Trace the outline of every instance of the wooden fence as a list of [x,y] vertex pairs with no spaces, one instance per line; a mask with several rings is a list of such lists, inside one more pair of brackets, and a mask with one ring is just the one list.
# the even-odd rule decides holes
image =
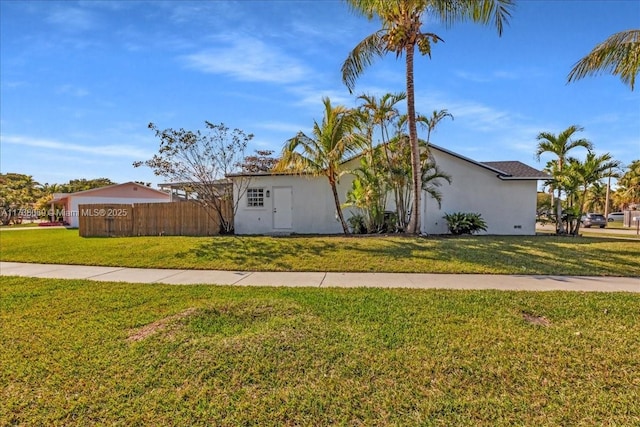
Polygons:
[[[79,234],[83,237],[113,237],[136,236],[207,236],[219,234],[220,226],[217,211],[212,208],[205,208],[195,202],[174,202],[170,203],[105,204],[88,204],[79,206]],[[231,202],[223,202],[223,214],[225,218],[233,218],[233,212]]]

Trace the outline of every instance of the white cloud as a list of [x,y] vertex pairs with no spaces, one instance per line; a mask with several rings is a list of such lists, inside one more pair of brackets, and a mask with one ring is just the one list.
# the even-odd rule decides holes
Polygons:
[[28,86],[28,83],[25,81],[2,81],[0,84],[5,89],[11,89],[20,88]]
[[310,71],[303,64],[274,47],[268,45],[260,40],[252,38],[235,38],[222,41],[226,45],[215,48],[205,49],[193,54],[184,56],[183,59],[189,67],[208,73],[228,75],[239,80],[248,81],[280,83],[294,83],[306,79]]
[[263,129],[280,132],[284,132],[294,134],[300,130],[305,127],[298,124],[293,123],[279,122],[269,121],[271,122],[262,122],[254,123],[254,126],[259,129]]
[[59,150],[63,152],[75,152],[93,155],[117,157],[136,158],[144,158],[149,156],[149,153],[136,147],[124,145],[103,145],[87,146],[76,144],[63,142],[47,139],[34,138],[29,136],[7,135],[1,135],[0,140],[2,144],[8,143],[9,144],[40,148],[52,150]]
[[515,72],[511,71],[499,70],[486,73],[470,72],[459,70],[454,73],[457,77],[462,79],[477,83],[487,83],[492,82],[498,80],[515,80],[519,78],[519,75]]
[[501,70],[503,71],[495,71],[493,72],[493,76],[499,79],[503,79],[514,80],[519,78],[518,74],[512,71],[507,71]]
[[462,79],[478,83],[486,83],[490,81],[490,80],[487,76],[476,73],[472,73],[464,71],[456,71],[455,74],[458,77]]
[[84,9],[69,7],[63,7],[55,9],[48,17],[46,21],[57,26],[64,31],[71,32],[80,32],[89,30],[93,28],[95,24],[92,14]]
[[350,96],[347,91],[339,91],[331,89],[320,89],[308,86],[299,86],[290,89],[291,92],[298,97],[298,101],[294,105],[307,107],[314,111],[321,113],[323,109],[322,100],[325,97],[330,98],[332,106],[342,105],[351,106],[354,104],[354,97]]
[[461,101],[463,102],[452,103],[448,104],[448,111],[453,114],[454,118],[459,118],[468,124],[473,129],[484,132],[488,132],[509,127],[511,118],[508,112],[498,110],[482,104],[471,101]]
[[550,129],[548,125],[514,111],[497,108],[474,100],[464,99],[458,99],[442,92],[420,92],[417,97],[417,109],[421,112],[428,112],[434,109],[422,108],[426,104],[434,106],[438,109],[445,108],[454,116],[454,121],[445,121],[437,132],[434,141],[437,145],[441,145],[472,157],[478,160],[520,160],[535,167],[539,166],[535,159],[535,153],[537,142],[536,137],[541,130]]
[[74,85],[66,84],[60,86],[56,88],[56,94],[70,95],[76,97],[83,97],[89,95],[89,91],[83,88],[72,86]]

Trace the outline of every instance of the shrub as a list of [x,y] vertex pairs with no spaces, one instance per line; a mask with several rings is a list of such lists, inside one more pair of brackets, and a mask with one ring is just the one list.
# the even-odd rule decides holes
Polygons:
[[363,215],[359,214],[355,214],[347,219],[347,221],[351,229],[353,234],[367,234],[367,228],[365,224],[365,220]]
[[482,219],[480,214],[474,213],[455,212],[457,213],[447,214],[443,217],[447,222],[447,225],[450,233],[454,235],[471,234],[480,231],[486,231],[487,227],[486,222]]

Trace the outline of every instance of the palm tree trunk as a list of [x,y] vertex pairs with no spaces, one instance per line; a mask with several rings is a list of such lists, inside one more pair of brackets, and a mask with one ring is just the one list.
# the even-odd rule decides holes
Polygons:
[[343,229],[344,235],[350,235],[349,230],[344,218],[340,204],[336,183],[334,178],[328,177],[334,198],[335,205],[337,213]]
[[412,45],[406,47],[406,75],[407,97],[407,108],[409,131],[409,136],[411,151],[412,177],[413,204],[411,211],[411,216],[408,228],[408,232],[414,234],[420,234],[421,182],[421,171],[419,147],[417,134],[414,93],[414,76],[413,72],[414,68],[413,64],[414,60],[414,46]]
[[561,192],[561,191],[560,187],[559,189],[558,187],[558,194],[556,200],[556,213],[557,217],[556,232],[558,234],[562,234],[564,231],[563,223],[562,218]]
[[[392,171],[393,167],[391,159],[389,152],[389,140],[388,131],[386,127],[383,122],[381,125],[381,130],[383,145],[383,149],[387,163],[387,174],[391,177],[389,181],[393,183]],[[401,200],[398,185],[392,184],[393,188],[395,205],[396,209],[396,213],[398,222],[397,226],[404,228],[403,220],[401,218],[401,210],[400,206]],[[386,202],[385,204],[382,210],[386,209]]]
[[573,234],[576,236],[578,235],[581,223],[581,219],[584,209],[586,199],[587,191],[588,193],[586,182],[585,184],[585,190],[583,190],[582,197],[580,201],[579,199],[578,206],[579,206],[578,217],[576,221],[576,224],[575,229]]
[[610,187],[612,171],[612,168],[609,168],[608,180],[606,190],[605,202],[604,213],[604,218],[608,220],[609,209],[610,199]]

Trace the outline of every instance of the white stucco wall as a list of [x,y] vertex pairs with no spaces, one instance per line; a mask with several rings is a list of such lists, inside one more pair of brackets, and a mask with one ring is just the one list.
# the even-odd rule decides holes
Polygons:
[[146,203],[167,203],[171,201],[169,197],[134,199],[130,197],[108,197],[70,196],[70,211],[65,214],[65,220],[70,226],[75,228],[79,227],[79,205],[92,204],[123,204]]
[[470,212],[479,213],[487,224],[487,234],[512,235],[535,235],[536,201],[537,181],[509,181],[498,178],[496,173],[434,149],[432,153],[439,167],[453,178],[450,186],[445,181],[440,189],[443,195],[442,208],[438,208],[438,202],[427,196],[424,201],[427,209],[423,208],[422,231],[431,234],[444,234],[448,233],[446,221],[443,217],[445,213],[464,212]]
[[[335,234],[342,233],[342,228],[336,214],[335,203],[328,181],[326,177],[316,177],[277,175],[251,177],[249,188],[263,188],[265,192],[269,190],[269,197],[264,196],[264,207],[248,207],[246,193],[241,196],[234,220],[235,232],[239,234],[287,234],[291,233],[308,234]],[[292,221],[291,228],[274,228],[274,188],[287,188],[290,187],[292,192]],[[351,186],[354,177],[347,175],[341,178],[338,188],[341,203],[345,202],[346,193]],[[241,178],[234,178],[234,197],[238,195],[238,183]],[[343,210],[346,220],[350,215],[349,209]]]
[[[462,212],[478,212],[489,226],[486,234],[509,235],[535,235],[537,181],[501,180],[496,172],[438,150],[433,150],[432,154],[440,168],[452,177],[451,186],[444,181],[439,189],[443,195],[442,208],[438,207],[437,202],[424,193],[422,211],[421,231],[431,234],[448,234],[447,224],[443,217],[445,213]],[[235,217],[235,230],[237,234],[270,234],[283,233],[316,234],[333,234],[342,233],[342,228],[337,218],[332,194],[326,177],[284,176],[271,175],[251,177],[250,187],[269,189],[271,197],[265,197],[264,206],[259,208],[247,207],[246,194],[241,197]],[[292,187],[292,225],[290,229],[277,229],[273,227],[273,190],[277,187]],[[347,191],[352,187],[353,175],[344,175],[337,190],[342,204],[345,200]],[[388,196],[389,210],[394,210],[392,193]],[[347,208],[344,212],[345,220],[351,216],[351,211]],[[358,162],[350,162],[345,168],[355,168]],[[238,195],[236,186],[234,196]],[[239,178],[235,178],[236,185]]]

